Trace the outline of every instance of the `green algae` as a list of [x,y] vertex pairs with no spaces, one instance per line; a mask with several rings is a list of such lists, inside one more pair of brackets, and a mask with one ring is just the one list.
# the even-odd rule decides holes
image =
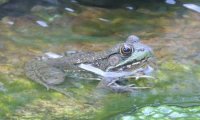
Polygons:
[[[0,112],[1,119],[69,119],[67,118],[76,119],[84,119],[93,117],[86,114],[90,114],[87,112],[96,111],[94,110],[96,109],[89,105],[85,104],[81,102],[81,98],[83,101],[83,98],[79,97],[80,91],[76,98],[76,99],[68,97],[65,96],[61,94],[51,90],[49,91],[45,88],[29,80],[20,78],[12,81],[2,74],[0,79],[2,83],[3,83],[7,90],[5,92],[1,92],[0,94],[0,98],[1,114]],[[86,111],[81,114],[80,115],[80,111]],[[82,92],[87,93],[85,90]],[[79,101],[75,100],[79,98]],[[48,112],[48,117],[47,115]]]

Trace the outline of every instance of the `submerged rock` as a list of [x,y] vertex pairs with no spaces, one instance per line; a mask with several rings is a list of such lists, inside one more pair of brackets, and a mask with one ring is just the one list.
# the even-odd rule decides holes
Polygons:
[[33,6],[31,9],[31,12],[43,12],[52,13],[56,13],[57,12],[57,8],[53,6],[48,6],[48,7],[40,5],[35,5],[37,6]]
[[5,3],[9,1],[10,0],[0,0],[0,5]]
[[0,92],[4,92],[8,90],[5,88],[3,83],[1,81],[0,83]]
[[108,7],[113,7],[120,6],[123,2],[124,4],[124,0],[76,0],[79,2],[83,4],[95,6]]
[[[148,107],[148,106],[141,109],[140,109],[131,115],[132,114],[123,115],[118,119],[123,120],[129,120],[146,119],[166,119],[164,120],[173,119],[191,119],[191,118],[195,119],[199,118],[199,113],[200,107],[198,106],[194,107],[180,108],[182,107],[171,106],[161,105],[163,106],[153,107]],[[167,112],[160,111],[160,109],[167,110]]]
[[[33,7],[38,5],[39,6],[57,6],[61,7],[62,4],[65,4],[61,1],[55,0],[31,0],[33,1],[29,0],[9,0],[11,1],[5,0],[0,0],[0,12],[1,10],[0,14],[0,18],[4,17],[5,16],[22,16],[29,13],[32,9]],[[36,10],[40,8],[34,8],[33,11],[36,9]],[[9,2],[4,2],[4,1],[8,1]],[[5,4],[2,4],[3,3]]]
[[35,22],[42,27],[48,27],[48,24],[44,21],[39,20]]

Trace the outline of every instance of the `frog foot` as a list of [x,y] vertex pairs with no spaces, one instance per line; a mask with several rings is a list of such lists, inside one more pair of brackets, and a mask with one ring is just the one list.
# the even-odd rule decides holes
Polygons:
[[114,84],[113,84],[109,86],[107,86],[108,88],[115,92],[123,93],[124,92],[134,92],[135,90],[142,89],[147,89],[151,87],[136,87],[134,86],[136,85],[132,84],[125,86],[120,85],[116,83]]

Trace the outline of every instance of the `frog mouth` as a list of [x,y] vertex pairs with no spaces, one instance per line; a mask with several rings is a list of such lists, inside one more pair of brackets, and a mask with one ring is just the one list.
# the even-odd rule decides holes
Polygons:
[[117,71],[129,71],[135,69],[133,68],[137,68],[135,67],[141,63],[142,62],[133,62],[133,63],[125,65],[122,67],[117,68]]
[[136,62],[135,61],[130,63],[128,63],[122,66],[116,66],[118,67],[112,66],[110,68],[109,67],[107,71],[132,71],[143,66],[147,60],[148,59],[144,59]]

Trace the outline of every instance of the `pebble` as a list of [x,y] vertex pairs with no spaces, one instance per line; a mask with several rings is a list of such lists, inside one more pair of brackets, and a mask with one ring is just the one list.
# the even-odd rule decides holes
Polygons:
[[0,49],[5,49],[5,45],[3,41],[0,41]]
[[12,25],[14,25],[14,22],[12,21],[7,21],[7,24]]
[[174,5],[175,3],[176,5],[176,1],[174,0],[165,0],[165,3]]
[[8,90],[5,88],[3,83],[1,81],[0,83],[0,92],[4,92]]
[[73,12],[76,11],[71,8],[66,7],[65,10],[69,12]]
[[168,107],[166,106],[161,106],[159,107],[158,108],[158,112],[162,113],[167,114],[173,111]]
[[154,112],[154,108],[150,107],[147,107],[143,109],[142,113],[146,116],[150,115],[154,113],[153,110]]
[[126,9],[131,10],[133,10],[135,8],[131,6],[127,6]]
[[66,51],[65,54],[66,55],[70,55],[75,54],[79,51],[71,50],[70,51]]
[[[158,119],[160,120],[164,119],[168,120],[175,119],[187,119],[191,120],[195,119],[200,118],[200,113],[198,112],[200,109],[200,107],[199,106],[193,107],[184,108],[173,106],[161,105],[163,106],[154,107],[150,107],[148,106],[141,109],[140,109],[132,114],[121,116],[120,120],[154,120]],[[194,119],[191,119],[192,118]]]
[[46,55],[45,56],[49,58],[53,58],[54,59],[64,57],[60,55],[52,52],[48,52],[44,54]]
[[137,119],[133,116],[124,116],[123,115],[122,120],[135,120]]
[[187,114],[183,113],[173,112],[168,116],[171,118],[176,118],[187,117]]
[[103,18],[97,18],[101,21],[106,22],[110,22],[110,20]]
[[160,118],[164,116],[163,114],[155,114],[151,117],[156,118]]
[[35,22],[37,23],[37,24],[43,27],[48,27],[48,24],[44,21],[39,20]]

